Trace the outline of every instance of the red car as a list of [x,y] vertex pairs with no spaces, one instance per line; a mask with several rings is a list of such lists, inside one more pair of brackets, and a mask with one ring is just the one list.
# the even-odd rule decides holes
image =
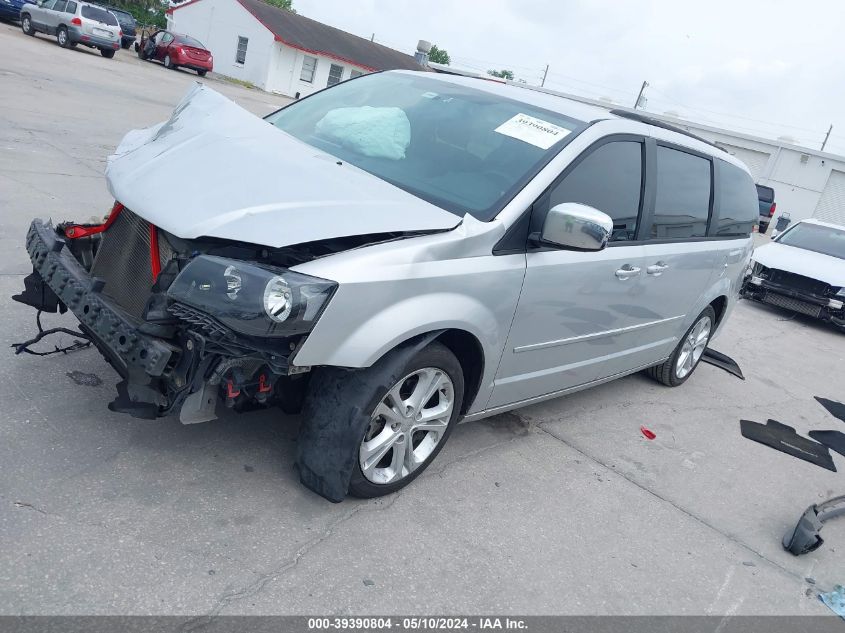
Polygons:
[[136,49],[139,57],[144,60],[159,60],[168,68],[175,69],[182,67],[195,70],[199,76],[205,76],[207,72],[213,70],[213,56],[198,40],[186,35],[178,34],[163,30],[159,30],[152,35],[141,40],[140,44],[136,44]]

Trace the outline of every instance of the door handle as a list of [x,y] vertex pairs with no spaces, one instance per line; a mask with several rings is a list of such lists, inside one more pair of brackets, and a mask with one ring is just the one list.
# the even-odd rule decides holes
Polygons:
[[632,277],[637,276],[641,272],[641,268],[637,267],[634,267],[629,264],[625,264],[619,269],[615,273],[616,277],[621,280],[626,280]]
[[647,267],[647,274],[655,276],[660,276],[669,266],[661,261],[659,261],[655,264]]

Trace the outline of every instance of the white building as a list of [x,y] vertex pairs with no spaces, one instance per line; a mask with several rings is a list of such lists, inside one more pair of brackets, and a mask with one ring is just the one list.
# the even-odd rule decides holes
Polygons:
[[214,58],[214,72],[250,83],[267,91],[297,98],[358,75],[378,70],[399,69],[421,70],[414,57],[294,13],[271,6],[259,0],[189,0],[167,11],[168,29],[197,38],[210,50]]

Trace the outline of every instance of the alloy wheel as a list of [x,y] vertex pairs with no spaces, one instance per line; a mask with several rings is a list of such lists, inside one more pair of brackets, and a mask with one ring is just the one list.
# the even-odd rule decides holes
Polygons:
[[682,379],[686,377],[694,368],[701,357],[709,341],[712,326],[712,322],[709,316],[703,316],[692,328],[685,338],[681,351],[676,362],[675,371],[677,378]]
[[429,458],[444,436],[454,409],[455,397],[453,381],[443,369],[427,367],[415,371],[398,381],[385,395],[372,413],[370,423],[359,450],[359,461],[362,473],[368,481],[378,484],[394,483],[410,475]]
[[67,33],[64,29],[60,29],[58,33],[58,42],[61,47],[65,47],[67,44]]

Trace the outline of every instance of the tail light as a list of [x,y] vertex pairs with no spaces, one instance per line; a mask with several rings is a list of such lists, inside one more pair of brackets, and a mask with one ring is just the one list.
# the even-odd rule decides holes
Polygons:
[[75,17],[71,19],[71,24],[78,26],[81,26],[82,24],[81,20],[79,17]]
[[776,208],[776,202],[773,202],[771,205],[769,212],[769,217],[771,217],[775,214]]
[[122,30],[119,30],[118,35],[118,37],[122,38],[123,37],[123,33]]

